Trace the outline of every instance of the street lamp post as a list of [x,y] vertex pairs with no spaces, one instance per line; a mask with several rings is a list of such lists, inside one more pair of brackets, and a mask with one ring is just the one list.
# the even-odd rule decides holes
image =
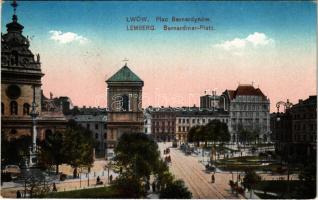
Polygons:
[[[287,194],[289,194],[289,188],[290,190],[289,185],[290,176],[289,161],[289,156],[290,150],[289,150],[290,148],[289,137],[287,137],[285,142],[286,142],[286,145],[285,145],[287,149],[287,152],[286,150],[282,151],[284,152],[283,154],[287,153],[286,158],[287,175]],[[282,126],[279,126],[280,129],[285,128],[282,125],[281,121],[280,117],[277,117],[276,122],[277,120],[277,125],[279,124]],[[285,113],[286,111],[286,104],[288,103],[290,104],[288,100],[287,99],[287,103],[285,103]],[[279,102],[277,105],[278,110],[279,112]],[[283,158],[283,157],[281,154],[281,162]]]
[[111,182],[110,181],[109,177],[110,169],[112,165],[112,161],[110,160],[105,167],[106,169],[107,167],[107,183]]
[[81,178],[82,168],[80,168],[79,179],[80,177],[80,189],[81,187]]
[[88,188],[89,186],[89,179],[90,167],[88,167],[87,179],[88,181]]

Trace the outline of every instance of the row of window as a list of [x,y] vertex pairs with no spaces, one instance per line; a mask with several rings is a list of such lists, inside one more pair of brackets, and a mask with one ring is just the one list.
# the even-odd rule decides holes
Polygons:
[[316,142],[317,137],[316,134],[312,134],[314,135],[296,135],[294,136],[294,140],[297,142]]
[[294,127],[295,130],[307,130],[312,131],[316,130],[316,125],[314,124],[295,124]]
[[182,126],[178,126],[178,132],[188,132],[190,128],[191,127],[186,126],[188,127]]
[[234,117],[254,117],[252,116],[260,117],[258,116],[262,117],[265,117],[270,113],[266,112],[231,112],[231,115]]
[[174,128],[164,128],[166,129],[162,128],[152,128],[152,132],[155,133],[171,133],[175,131]]
[[[202,120],[202,124],[203,123],[206,123],[207,121],[210,122],[213,120],[211,119],[209,119],[207,120],[203,118],[201,121],[201,119],[197,118],[198,119],[192,119],[192,124],[196,124],[194,123],[200,124]],[[188,118],[179,118],[178,121],[179,124],[188,124],[190,123],[190,119]],[[227,123],[228,121],[228,119],[221,119],[220,121]]]
[[233,118],[231,119],[232,123],[236,123],[237,120],[239,122],[237,123],[248,122],[253,122],[254,120],[254,123],[264,123],[270,120],[267,120],[267,118],[262,118],[264,119],[259,118],[255,119],[251,118],[244,118],[246,119],[238,118]]
[[[95,123],[95,130],[98,130],[99,128],[99,124],[97,123]],[[90,129],[90,125],[92,124],[88,123],[86,125],[87,130],[88,129]],[[108,128],[107,127],[107,124],[104,124],[104,129]]]
[[239,96],[238,96],[234,99],[238,100],[251,101],[262,101],[263,99],[263,97],[261,96],[257,96],[245,95],[241,95]]
[[[15,101],[11,101],[10,104],[10,108],[9,106],[10,112],[10,114],[13,115],[18,115],[18,113],[19,107],[17,102]],[[23,115],[29,115],[30,113],[30,104],[26,103],[24,103],[23,106]],[[5,112],[5,108],[4,103],[1,103],[1,113],[3,116]]]
[[255,111],[264,110],[268,110],[268,105],[256,105],[252,104],[236,103],[237,104],[233,103],[232,103],[231,108],[232,106],[231,110],[242,110]]
[[310,113],[298,114],[294,114],[293,117],[295,119],[316,119],[316,113],[314,112]]
[[169,121],[165,122],[167,121],[155,121],[157,122],[153,122],[152,125],[158,125],[156,126],[162,125],[166,125],[170,126],[170,125],[174,126],[176,124],[173,122]]
[[[267,126],[261,126],[263,127],[257,126],[244,124],[244,128],[253,129],[255,128],[261,131],[265,132],[269,129],[268,128]],[[241,130],[240,129],[240,126],[234,125],[232,125],[232,130],[237,131]]]
[[[95,139],[99,139],[98,133],[95,133]],[[104,133],[104,138],[106,141],[107,137],[107,133]]]
[[157,118],[172,119],[176,117],[173,115],[158,114],[152,114],[152,118]]

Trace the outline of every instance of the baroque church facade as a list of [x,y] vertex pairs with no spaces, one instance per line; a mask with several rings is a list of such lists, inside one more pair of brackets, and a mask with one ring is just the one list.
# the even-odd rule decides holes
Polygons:
[[7,33],[1,33],[1,131],[2,137],[13,138],[19,137],[22,135],[32,135],[32,117],[30,116],[32,109],[32,104],[34,104],[35,109],[35,113],[37,113],[36,122],[38,139],[43,139],[46,134],[53,133],[57,130],[64,129],[67,121],[62,113],[61,106],[54,103],[44,96],[41,88],[42,82],[41,80],[44,75],[42,72],[41,67],[40,54],[34,55],[29,48],[30,44],[29,39],[22,34],[23,29],[24,27],[18,22],[18,18],[15,11],[11,22],[6,25],[7,29]]
[[127,133],[139,133],[143,132],[144,126],[144,118],[142,108],[142,89],[144,82],[133,72],[129,68],[126,63],[122,68],[107,80],[106,79],[107,87],[107,106],[109,110],[107,114],[107,149],[114,148],[122,134]]

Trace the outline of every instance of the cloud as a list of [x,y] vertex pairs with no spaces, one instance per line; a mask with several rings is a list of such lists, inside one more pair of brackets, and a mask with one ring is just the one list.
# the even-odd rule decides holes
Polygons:
[[73,42],[79,42],[79,44],[84,44],[88,42],[88,39],[82,36],[72,32],[66,32],[64,33],[61,31],[52,30],[48,32],[51,34],[50,40],[51,39],[58,42],[62,44],[65,44]]
[[265,33],[254,32],[254,33],[249,35],[245,38],[234,38],[236,39],[226,41],[215,45],[215,47],[220,48],[221,48],[228,51],[233,50],[241,50],[247,47],[247,46],[251,46],[251,45],[255,47],[263,46],[271,44],[275,43],[273,42],[275,41],[264,34]]

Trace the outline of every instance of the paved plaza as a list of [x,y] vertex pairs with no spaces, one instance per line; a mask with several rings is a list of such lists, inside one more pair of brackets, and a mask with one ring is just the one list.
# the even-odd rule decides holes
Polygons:
[[[64,181],[60,181],[57,179],[52,181],[48,184],[56,183],[57,190],[60,191],[66,191],[82,189],[87,188],[98,187],[102,187],[106,185],[108,185],[108,171],[104,168],[107,163],[105,160],[98,160],[96,161],[95,161],[93,166],[92,166],[90,174],[88,175],[84,172],[80,174],[80,178],[73,179],[73,178],[69,178]],[[16,191],[19,190],[23,193],[24,189],[23,184],[19,183],[11,182],[5,182],[1,188],[1,195],[2,197],[11,198],[15,198],[16,196]],[[67,165],[61,165],[60,168],[60,172],[64,173],[65,174],[69,177],[73,176],[73,168]],[[97,187],[96,182],[97,176],[99,176],[101,181],[103,181],[104,185],[98,185]],[[109,170],[109,176],[110,175],[111,175],[115,178],[117,175],[111,170]],[[89,182],[87,177],[87,176],[89,177]]]

